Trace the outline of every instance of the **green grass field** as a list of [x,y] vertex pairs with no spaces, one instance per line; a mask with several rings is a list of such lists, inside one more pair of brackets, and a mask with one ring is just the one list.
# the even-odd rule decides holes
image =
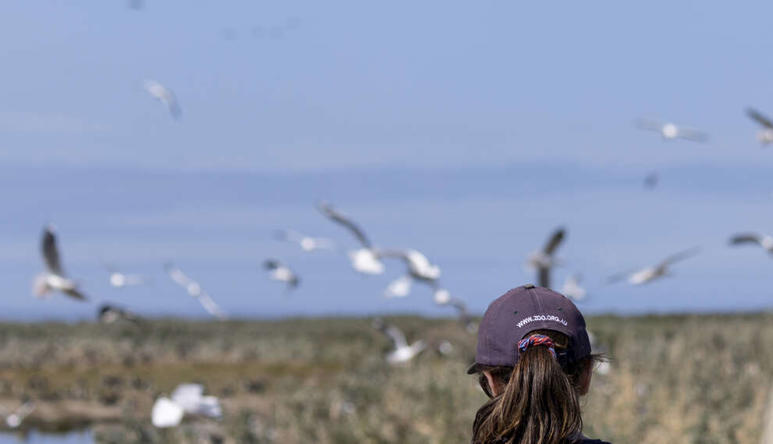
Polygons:
[[[468,443],[475,410],[486,400],[475,379],[464,372],[474,353],[474,339],[454,321],[411,317],[387,318],[404,330],[409,340],[425,338],[432,346],[409,365],[390,368],[382,358],[390,343],[370,326],[371,319],[315,319],[219,323],[160,320],[134,325],[0,324],[0,404],[13,407],[26,397],[37,401],[37,408],[24,426],[52,430],[91,426],[99,442],[343,443]],[[584,401],[585,434],[618,443],[758,443],[773,373],[773,314],[588,318],[589,327],[611,360],[611,371],[607,375],[595,374],[590,395]],[[156,396],[168,393],[180,382],[200,382],[223,402],[223,420],[191,419],[173,430],[156,430],[150,423],[150,408]],[[432,347],[445,339],[455,345],[451,356],[443,356]]]

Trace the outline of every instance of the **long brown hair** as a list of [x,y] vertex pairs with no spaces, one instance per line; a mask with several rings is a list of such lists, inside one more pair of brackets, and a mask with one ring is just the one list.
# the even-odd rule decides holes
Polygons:
[[[493,378],[504,384],[504,389],[496,396],[479,409],[473,429],[473,444],[565,444],[581,438],[582,422],[579,400],[581,379],[593,364],[597,356],[591,356],[578,362],[560,364],[547,347],[534,345],[521,353],[515,368],[505,367],[482,367],[492,373]],[[568,339],[566,335],[552,330],[540,330],[529,333],[550,336],[557,352],[568,347]],[[485,376],[480,375],[483,386]]]

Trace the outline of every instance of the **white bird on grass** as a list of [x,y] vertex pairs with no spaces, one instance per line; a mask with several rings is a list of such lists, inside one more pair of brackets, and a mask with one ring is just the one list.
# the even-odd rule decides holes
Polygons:
[[701,249],[696,247],[690,249],[677,253],[668,257],[656,265],[648,267],[632,272],[621,273],[610,277],[609,282],[611,283],[626,279],[631,285],[641,285],[646,284],[663,277],[671,275],[669,267],[673,264],[693,256]]
[[587,291],[580,284],[581,280],[581,276],[577,274],[574,274],[567,277],[561,289],[561,293],[565,296],[575,301],[579,302],[584,300],[587,295]]
[[17,429],[23,422],[35,409],[35,403],[32,401],[26,401],[12,411],[9,412],[6,408],[2,407],[4,419],[7,427],[11,429]]
[[384,323],[382,319],[376,319],[373,323],[374,328],[386,335],[392,342],[394,348],[386,356],[387,362],[392,365],[406,363],[412,360],[426,348],[426,342],[420,339],[409,345],[406,340],[404,333],[400,329],[395,326]]
[[641,118],[636,121],[636,125],[639,129],[653,131],[660,133],[664,140],[683,139],[698,142],[706,142],[708,138],[707,134],[701,131],[695,129],[677,125],[670,122],[662,122],[655,120]]
[[559,226],[551,235],[542,250],[531,253],[526,264],[531,268],[536,270],[538,285],[545,288],[550,288],[551,281],[550,276],[552,268],[559,262],[554,256],[556,251],[566,237],[566,230]]
[[341,225],[350,231],[363,247],[348,252],[352,267],[358,272],[365,274],[378,275],[384,272],[384,265],[380,258],[379,252],[373,246],[361,228],[348,218],[334,209],[330,204],[322,202],[319,206],[319,210],[332,221]]
[[175,119],[179,119],[182,113],[181,109],[174,93],[169,89],[157,81],[151,80],[146,80],[144,84],[144,88],[151,96],[164,104],[167,108],[171,116]]
[[264,262],[264,268],[269,271],[270,279],[285,283],[288,291],[294,289],[299,285],[300,279],[297,274],[286,265],[276,259],[269,259]]
[[335,244],[332,240],[325,238],[308,236],[293,230],[277,230],[275,233],[275,237],[279,240],[298,244],[303,251],[310,252],[320,250],[332,250],[336,248]]
[[218,399],[213,396],[203,396],[204,387],[199,384],[182,384],[177,387],[169,398],[165,397],[161,397],[157,399],[153,406],[151,414],[152,423],[155,427],[162,428],[174,427],[180,424],[185,414],[219,419],[222,415],[222,410]]
[[763,128],[758,131],[757,138],[763,147],[773,142],[773,122],[766,116],[752,108],[747,108],[746,112],[748,116],[762,126]]
[[735,246],[736,245],[752,244],[760,246],[768,252],[768,253],[773,254],[773,236],[763,234],[751,233],[742,233],[734,236],[730,239],[730,244]]
[[59,291],[72,298],[77,300],[84,301],[87,299],[79,290],[76,282],[68,278],[62,267],[53,226],[49,226],[44,229],[41,242],[41,249],[46,271],[40,274],[35,278],[33,286],[34,294],[39,298],[45,297],[49,292],[54,290]]
[[212,299],[207,292],[202,289],[198,282],[195,281],[183,273],[182,270],[170,263],[165,263],[164,268],[172,280],[185,289],[188,294],[198,300],[205,310],[215,317],[221,320],[227,319],[227,315]]

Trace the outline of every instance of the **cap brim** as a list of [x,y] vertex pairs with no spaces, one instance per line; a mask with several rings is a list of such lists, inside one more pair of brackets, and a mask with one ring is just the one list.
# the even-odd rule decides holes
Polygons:
[[473,374],[478,373],[481,371],[478,363],[473,363],[473,364],[469,366],[466,372],[466,374]]

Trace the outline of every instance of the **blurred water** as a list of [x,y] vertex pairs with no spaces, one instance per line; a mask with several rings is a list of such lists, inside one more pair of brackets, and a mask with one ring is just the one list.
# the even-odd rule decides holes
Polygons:
[[95,442],[90,430],[75,431],[67,433],[43,433],[33,430],[25,434],[17,433],[8,433],[6,432],[0,433],[0,444],[15,444],[19,443],[34,444],[90,444]]

